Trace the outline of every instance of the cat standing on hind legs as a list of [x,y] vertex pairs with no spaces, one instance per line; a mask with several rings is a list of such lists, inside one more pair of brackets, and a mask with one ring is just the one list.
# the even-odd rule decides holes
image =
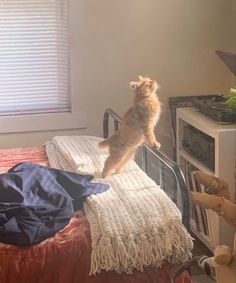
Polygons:
[[120,126],[117,132],[110,137],[100,142],[99,145],[101,148],[105,147],[109,147],[109,156],[105,162],[102,174],[102,178],[105,178],[114,173],[120,173],[129,160],[133,158],[138,147],[138,146],[144,142],[151,146],[160,147],[160,143],[156,139],[154,132],[154,129],[159,119],[161,111],[161,105],[157,95],[157,91],[159,87],[156,81],[148,77],[139,76],[139,80],[136,82],[130,82],[129,85],[135,94],[134,102],[132,107],[128,109],[121,120]]

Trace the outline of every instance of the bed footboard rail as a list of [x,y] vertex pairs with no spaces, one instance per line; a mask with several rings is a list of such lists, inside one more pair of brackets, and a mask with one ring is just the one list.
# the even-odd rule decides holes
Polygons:
[[[181,194],[182,217],[182,221],[186,228],[190,231],[190,210],[189,195],[185,179],[183,174],[180,168],[176,162],[172,160],[163,152],[159,149],[144,144],[142,147],[142,169],[147,173],[147,166],[148,162],[147,157],[147,152],[149,152],[159,159],[160,163],[168,167],[172,172],[174,176]],[[114,125],[112,126],[114,131],[118,130],[119,125],[121,121],[120,116],[110,108],[109,108],[104,111],[103,122],[103,137],[106,138],[109,136],[109,119],[113,120]],[[177,186],[175,189],[177,190]]]

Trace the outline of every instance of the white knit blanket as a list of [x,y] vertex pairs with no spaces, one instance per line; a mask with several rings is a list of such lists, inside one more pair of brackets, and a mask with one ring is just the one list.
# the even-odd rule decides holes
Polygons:
[[105,160],[107,156],[107,152],[98,148],[97,144],[100,139],[96,137],[86,136],[62,136],[60,137],[54,137],[46,146],[47,153],[49,160],[51,166],[80,173],[88,173],[94,175],[96,182],[108,183],[111,187],[106,192],[88,197],[84,205],[84,210],[90,225],[92,243],[91,266],[90,274],[95,274],[103,269],[131,273],[135,268],[142,271],[145,266],[153,266],[160,267],[165,260],[174,263],[187,261],[191,256],[192,242],[191,237],[181,222],[181,215],[177,207],[165,193],[157,186],[155,182],[144,173],[133,160],[130,162],[122,174],[117,174],[105,179],[99,179]]

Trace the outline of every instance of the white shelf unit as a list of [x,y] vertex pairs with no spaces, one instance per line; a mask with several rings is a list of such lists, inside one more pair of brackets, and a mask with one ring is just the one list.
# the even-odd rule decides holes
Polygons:
[[[204,115],[192,107],[187,108],[178,108],[176,114],[176,122],[177,130],[176,128],[177,162],[181,168],[187,180],[190,178],[186,166],[192,170],[194,168],[219,177],[228,183],[230,191],[231,200],[235,200],[236,192],[234,176],[236,161],[236,124],[231,124],[223,125]],[[200,223],[196,224],[196,219],[193,218],[194,214],[191,214],[191,230],[208,248],[212,250],[219,244],[226,244],[232,247],[233,245],[233,235],[235,231],[220,217],[214,212],[206,209],[205,214],[205,223],[207,223],[207,231],[199,228]],[[214,143],[214,170],[209,168],[190,154],[191,153],[185,151],[182,145],[182,141],[184,132],[184,128],[189,125],[202,132],[212,138]],[[200,208],[195,205],[195,212],[197,208],[199,213]]]

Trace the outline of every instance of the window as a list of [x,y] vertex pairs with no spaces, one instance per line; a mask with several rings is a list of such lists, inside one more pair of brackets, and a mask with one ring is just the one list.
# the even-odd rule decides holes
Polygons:
[[83,99],[79,95],[77,78],[78,68],[78,39],[74,40],[73,49],[69,44],[69,34],[75,38],[76,34],[71,35],[78,24],[78,19],[68,20],[74,13],[75,6],[68,4],[69,0],[0,0],[0,134],[71,129],[80,129],[86,127],[86,114],[83,104]]
[[0,7],[0,87],[0,115],[37,113],[66,112],[70,111],[69,82],[69,69],[67,17],[67,1],[63,0],[57,0],[53,1],[47,0],[0,0]]

